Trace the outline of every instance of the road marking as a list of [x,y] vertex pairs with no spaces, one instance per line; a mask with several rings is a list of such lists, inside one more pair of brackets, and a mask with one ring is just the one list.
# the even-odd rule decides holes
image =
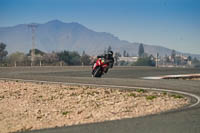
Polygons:
[[162,77],[143,77],[143,79],[154,79],[152,80],[162,79]]
[[173,90],[165,89],[152,88],[138,87],[125,86],[109,85],[105,85],[93,84],[77,83],[68,83],[62,82],[48,81],[32,80],[19,79],[5,78],[0,78],[0,80],[6,80],[17,81],[15,80],[27,82],[43,83],[59,84],[69,85],[73,85],[88,86],[103,87],[118,88],[136,89],[141,88],[139,89],[150,90],[156,91],[169,92],[176,93],[185,95],[195,98],[197,100],[196,103],[194,103],[191,105],[187,107],[190,108],[197,106],[200,102],[200,96],[190,93],[186,92]]

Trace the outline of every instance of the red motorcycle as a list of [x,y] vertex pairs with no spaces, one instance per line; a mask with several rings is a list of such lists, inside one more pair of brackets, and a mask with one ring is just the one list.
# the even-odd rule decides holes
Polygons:
[[103,74],[108,72],[108,69],[113,67],[114,60],[113,56],[113,52],[112,51],[108,51],[108,53],[103,56],[97,56],[97,59],[92,68],[92,76],[95,77],[101,77]]
[[104,58],[98,58],[96,62],[94,64],[92,68],[92,76],[95,77],[100,77],[105,73],[107,73],[109,67],[109,63],[106,63]]

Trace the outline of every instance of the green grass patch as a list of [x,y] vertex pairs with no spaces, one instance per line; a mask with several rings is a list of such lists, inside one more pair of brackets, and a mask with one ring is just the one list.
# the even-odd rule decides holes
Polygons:
[[163,92],[163,95],[167,95],[167,92]]
[[136,94],[135,93],[131,93],[127,96],[136,97]]
[[147,91],[143,89],[137,89],[136,92],[143,93]]
[[66,115],[70,113],[69,111],[64,111],[66,112],[62,112],[62,115]]
[[154,96],[146,96],[147,101],[148,100],[152,100],[158,97]]
[[181,98],[185,98],[183,96],[179,95],[171,95],[171,97],[180,99]]

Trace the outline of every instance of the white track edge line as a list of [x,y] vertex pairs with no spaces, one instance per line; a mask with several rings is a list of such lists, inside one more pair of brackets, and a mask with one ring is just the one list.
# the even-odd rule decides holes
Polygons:
[[191,108],[197,106],[200,102],[200,96],[190,93],[186,92],[173,90],[165,89],[152,88],[138,87],[124,86],[110,85],[106,85],[92,84],[76,83],[70,83],[62,82],[48,81],[32,80],[21,79],[5,78],[0,78],[0,80],[12,80],[16,81],[16,80],[28,82],[44,83],[60,84],[71,85],[75,85],[90,86],[97,86],[104,87],[119,88],[135,89],[140,88],[146,90],[161,91],[168,92],[177,93],[189,96],[195,98],[197,100],[196,103],[193,104],[188,107],[189,108]]

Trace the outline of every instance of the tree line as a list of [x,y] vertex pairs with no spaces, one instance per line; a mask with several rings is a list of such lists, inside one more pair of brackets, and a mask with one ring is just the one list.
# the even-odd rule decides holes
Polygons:
[[143,44],[140,44],[138,50],[138,57],[139,57],[137,61],[132,64],[134,66],[155,66],[156,65],[155,58],[153,55],[149,55],[146,53],[145,52]]
[[[34,64],[34,66],[47,66],[51,65],[55,66],[62,65],[89,65],[91,64],[91,60],[90,56],[83,51],[82,55],[75,51],[66,51],[66,50],[59,52],[55,52],[47,53],[42,51],[38,49],[35,49]],[[32,50],[31,50],[27,53],[20,52],[16,52],[9,55],[8,56],[8,52],[6,50],[6,44],[2,43],[0,43],[0,66],[5,66],[3,67],[10,66],[30,66],[31,64],[31,56]]]
[[[167,54],[163,59],[161,56],[160,58],[158,52],[156,55],[158,56],[154,57],[153,55],[149,55],[146,53],[145,52],[144,45],[141,43],[138,48],[138,58],[136,62],[132,62],[122,61],[117,62],[118,65],[123,66],[154,66],[158,65],[157,66],[162,63],[166,65],[166,67],[168,63],[168,65],[177,66],[185,66],[189,65],[189,67],[200,68],[200,62],[196,57],[192,58],[191,56],[188,56],[186,60],[181,57],[181,56],[177,54],[175,50],[172,50],[171,55],[167,56]],[[123,57],[129,57],[129,55],[124,49],[123,53]],[[119,57],[121,57],[121,55],[119,52]],[[189,63],[190,61],[190,64],[186,64]]]
[[[77,65],[83,65],[85,66],[90,65],[94,62],[94,58],[93,58],[87,54],[84,50],[81,56],[78,52],[74,51],[70,51],[64,50],[65,51],[47,53],[42,51],[38,49],[35,49],[34,52],[35,53],[34,60],[34,66],[62,66],[66,65],[70,66]],[[6,67],[7,66],[31,66],[32,62],[31,60],[31,56],[32,50],[31,50],[27,53],[20,52],[16,52],[9,55],[7,51],[6,50],[6,44],[4,43],[0,43],[0,66]],[[140,44],[138,50],[138,58],[136,62],[127,62],[123,60],[119,60],[120,57],[130,57],[129,53],[124,50],[122,54],[122,56],[120,52],[115,52],[114,57],[116,66],[155,66],[157,62],[156,63],[157,58],[152,55],[149,55],[145,52],[143,44]],[[169,63],[179,65],[183,64],[182,63],[180,57],[181,56],[176,56],[176,52],[174,49],[171,54],[171,59],[169,55],[164,58],[165,62],[165,63]],[[197,58],[193,58],[189,55],[188,60],[192,62],[191,63],[193,67],[200,67],[200,62]],[[110,46],[103,52],[105,53],[110,50],[112,50],[111,46]]]

